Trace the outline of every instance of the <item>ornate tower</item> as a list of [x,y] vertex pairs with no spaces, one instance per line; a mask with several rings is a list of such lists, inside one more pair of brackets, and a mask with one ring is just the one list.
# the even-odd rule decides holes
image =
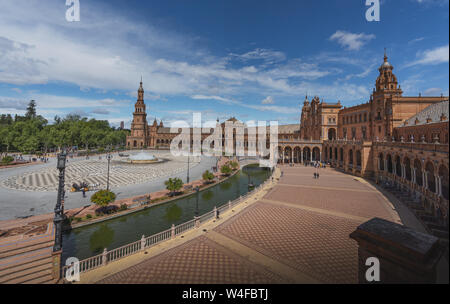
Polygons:
[[141,79],[140,86],[138,90],[138,96],[137,101],[135,104],[135,110],[133,113],[133,120],[131,124],[131,133],[127,141],[129,147],[134,148],[143,148],[148,146],[148,127],[146,117],[147,116],[146,111],[146,106],[144,102],[144,91],[143,87],[142,78]]
[[394,67],[388,62],[388,58],[385,50],[384,61],[379,68],[379,76],[378,76],[375,84],[375,88],[371,97],[372,125],[372,130],[371,134],[376,137],[383,138],[389,138],[391,135],[393,127],[392,123],[393,119],[393,111],[391,101],[393,96],[401,97],[403,92],[398,84],[397,77],[393,74]]

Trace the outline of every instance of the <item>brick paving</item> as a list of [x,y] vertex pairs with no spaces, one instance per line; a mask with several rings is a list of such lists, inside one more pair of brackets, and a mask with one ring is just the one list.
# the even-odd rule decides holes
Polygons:
[[215,243],[203,236],[201,236],[184,244],[169,250],[158,256],[148,260],[102,280],[98,283],[146,284],[165,284],[169,283],[178,284],[229,284],[233,283],[242,284],[266,284],[281,283],[282,279],[266,270],[248,262],[229,250]]
[[281,270],[263,266],[249,256],[255,251],[278,263],[272,265],[284,265],[298,273],[306,275],[324,283],[357,283],[357,243],[348,237],[365,218],[380,217],[394,221],[395,215],[381,195],[370,186],[350,176],[328,169],[320,169],[321,178],[312,182],[311,178],[315,169],[302,167],[281,167],[284,172],[278,184],[263,198],[214,228],[214,232],[242,245],[223,247],[214,241],[213,234],[206,238],[202,236],[162,253],[139,264],[103,279],[100,283],[265,283],[290,282]]
[[354,283],[357,279],[357,244],[347,236],[358,226],[359,222],[332,216],[319,214],[298,209],[258,202],[231,220],[216,228],[217,231],[249,247],[299,270],[323,282],[332,283]]

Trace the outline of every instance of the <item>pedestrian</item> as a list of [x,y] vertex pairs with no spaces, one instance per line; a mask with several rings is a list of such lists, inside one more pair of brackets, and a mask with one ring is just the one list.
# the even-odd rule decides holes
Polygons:
[[83,198],[87,197],[86,196],[85,192],[85,188],[83,186],[82,190]]
[[319,173],[317,173],[317,179],[319,179]]

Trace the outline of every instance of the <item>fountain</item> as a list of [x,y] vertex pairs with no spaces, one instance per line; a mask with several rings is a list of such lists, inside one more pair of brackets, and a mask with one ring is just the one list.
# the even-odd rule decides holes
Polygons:
[[153,155],[143,151],[140,152],[140,153],[133,155],[132,155],[128,158],[128,162],[132,164],[147,164],[159,162],[161,161]]

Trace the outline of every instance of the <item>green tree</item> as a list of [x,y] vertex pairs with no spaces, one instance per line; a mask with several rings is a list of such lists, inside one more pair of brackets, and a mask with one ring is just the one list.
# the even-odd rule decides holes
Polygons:
[[31,119],[36,118],[36,104],[35,100],[31,100],[28,105],[27,110],[25,116],[27,119]]
[[181,179],[179,178],[169,178],[169,180],[165,181],[166,189],[170,191],[170,195],[172,196],[173,195],[179,190],[183,187],[183,183]]
[[202,177],[204,181],[204,182],[209,183],[213,180],[215,176],[214,176],[213,172],[212,174],[209,170],[207,170],[203,173]]
[[229,164],[233,170],[237,170],[239,166],[238,162],[235,161],[231,161]]
[[232,169],[227,165],[225,165],[221,167],[221,173],[225,175],[230,175],[232,171]]
[[114,201],[115,201],[116,197],[115,193],[112,192],[107,190],[99,190],[91,196],[91,202],[101,207],[105,207],[110,203]]

